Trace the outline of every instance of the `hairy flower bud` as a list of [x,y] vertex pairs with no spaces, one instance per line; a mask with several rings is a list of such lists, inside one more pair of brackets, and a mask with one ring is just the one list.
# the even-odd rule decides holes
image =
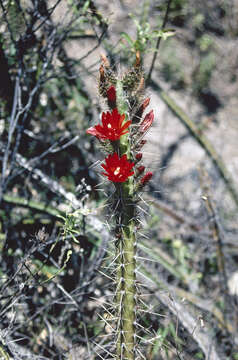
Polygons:
[[143,112],[149,104],[150,102],[150,98],[149,97],[145,99],[140,107],[142,110]]
[[112,87],[111,85],[107,91],[108,106],[112,109],[116,108],[116,90],[114,86],[112,84]]
[[146,98],[135,113],[132,120],[132,123],[138,123],[140,121],[144,111],[149,104],[150,102],[150,98],[148,98],[150,97]]
[[100,77],[100,82],[105,82],[105,74],[103,65],[101,64],[99,69]]
[[140,125],[139,131],[143,134],[150,128],[152,124],[154,119],[154,114],[152,109],[148,114],[146,114],[145,118],[143,120]]

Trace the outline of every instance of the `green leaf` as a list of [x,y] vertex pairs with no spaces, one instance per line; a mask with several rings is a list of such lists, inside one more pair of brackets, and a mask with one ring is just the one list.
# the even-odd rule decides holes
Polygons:
[[126,33],[124,32],[122,32],[121,35],[121,37],[125,39],[132,48],[134,48],[134,43],[130,36]]

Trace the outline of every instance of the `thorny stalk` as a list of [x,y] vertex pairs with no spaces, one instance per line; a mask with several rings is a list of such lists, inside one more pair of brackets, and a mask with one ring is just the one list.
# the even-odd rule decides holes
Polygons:
[[112,71],[106,57],[101,58],[103,62],[100,68],[99,93],[107,99],[108,106],[111,111],[102,114],[102,123],[88,129],[87,133],[96,136],[109,154],[105,160],[103,175],[113,182],[115,190],[113,210],[116,218],[115,229],[115,254],[116,274],[115,278],[116,290],[114,298],[115,312],[113,318],[118,320],[114,326],[115,332],[116,353],[114,357],[118,360],[134,360],[136,356],[139,338],[136,331],[136,301],[137,297],[136,274],[136,232],[139,225],[137,209],[137,204],[139,200],[139,193],[153,175],[148,171],[143,177],[144,165],[136,166],[142,159],[141,147],[146,143],[143,137],[152,124],[154,117],[152,110],[143,117],[144,111],[149,103],[149,99],[144,99],[144,78],[142,72],[139,53],[137,52],[135,66],[120,78]]

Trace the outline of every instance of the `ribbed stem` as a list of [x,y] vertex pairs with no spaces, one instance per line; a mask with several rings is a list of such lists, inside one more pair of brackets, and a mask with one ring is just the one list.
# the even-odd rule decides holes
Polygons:
[[135,226],[134,217],[135,207],[130,193],[132,184],[128,181],[128,183],[121,184],[120,189],[120,200],[121,204],[120,213],[121,225],[122,229],[120,238],[116,243],[117,269],[117,283],[116,300],[118,320],[117,354],[117,360],[134,360],[135,336],[135,298],[136,294],[135,279],[135,270],[136,266],[135,255],[136,249]]
[[121,240],[120,240],[116,242],[116,254],[117,262],[116,260],[117,265],[116,282],[116,310],[117,314],[116,315],[118,319],[117,324],[117,339],[116,346],[117,350],[116,351],[117,355],[117,359],[120,360],[121,349],[122,345],[121,334],[121,304],[122,300],[121,297],[123,293],[123,289],[124,285],[123,280],[122,263],[123,265],[121,253],[122,255],[122,245]]
[[123,239],[124,255],[123,253],[124,265],[124,295],[122,303],[122,341],[124,352],[124,359],[134,360],[135,336],[135,284],[135,243],[134,226],[134,222],[132,219],[129,224],[124,228],[123,233]]

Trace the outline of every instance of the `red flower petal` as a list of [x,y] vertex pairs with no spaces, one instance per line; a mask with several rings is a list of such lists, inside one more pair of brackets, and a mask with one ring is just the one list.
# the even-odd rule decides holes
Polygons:
[[86,133],[91,134],[95,136],[96,136],[97,131],[96,130],[94,127],[91,127],[87,129]]
[[[124,132],[125,128],[126,130],[132,122],[131,121],[127,121],[121,128],[121,132],[122,130]],[[127,131],[125,133],[128,133],[128,129]]]
[[93,127],[92,127],[88,129],[87,129],[86,133],[90,134],[94,136],[101,137],[101,133],[98,131],[97,126]]

